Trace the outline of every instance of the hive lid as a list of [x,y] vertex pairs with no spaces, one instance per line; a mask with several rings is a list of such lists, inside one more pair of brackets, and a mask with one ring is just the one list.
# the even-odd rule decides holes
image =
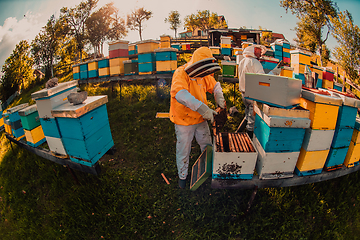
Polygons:
[[43,89],[31,94],[32,99],[36,100],[37,99],[47,97],[49,97],[60,92],[78,85],[78,81],[76,80],[74,80],[72,81],[60,83],[56,86],[52,88],[47,89]]
[[294,68],[286,66],[281,66],[281,69],[292,71],[294,71]]
[[328,90],[323,89],[328,92],[333,96],[341,98],[342,102],[343,105],[351,107],[359,108],[360,106],[360,100],[357,99],[350,96],[345,93],[338,91],[334,89],[326,89]]
[[37,106],[38,105],[34,104],[33,105],[26,107],[20,110],[19,111],[19,115],[22,116],[27,116],[31,114],[32,113],[37,111]]
[[9,109],[7,109],[7,113],[11,114],[17,112],[22,109],[28,106],[28,103],[23,103],[25,104],[18,105]]
[[221,63],[223,65],[236,65],[236,61],[230,61],[222,60]]
[[120,43],[123,44],[128,44],[129,42],[130,41],[122,40],[115,40],[117,41],[109,42],[108,45],[112,45]]
[[102,95],[98,96],[90,96],[81,104],[74,105],[68,102],[65,103],[51,110],[52,116],[56,117],[77,118],[83,115],[108,102],[108,98],[107,95]]
[[342,104],[342,99],[339,97],[329,95],[331,94],[326,95],[321,92],[325,92],[324,91],[318,90],[317,91],[313,90],[311,91],[303,89],[301,91],[301,96],[304,98],[313,102],[341,106]]
[[154,49],[154,52],[178,52],[178,49],[174,48],[157,48],[159,49]]

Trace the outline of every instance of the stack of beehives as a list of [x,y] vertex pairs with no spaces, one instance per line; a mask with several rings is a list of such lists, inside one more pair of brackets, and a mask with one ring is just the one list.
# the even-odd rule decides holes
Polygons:
[[159,41],[149,40],[145,40],[137,43],[138,51],[138,63],[139,75],[151,74],[155,73],[156,69],[156,62],[154,50],[159,48]]
[[221,54],[224,55],[230,56],[232,55],[231,52],[231,37],[221,36],[220,38],[221,50]]

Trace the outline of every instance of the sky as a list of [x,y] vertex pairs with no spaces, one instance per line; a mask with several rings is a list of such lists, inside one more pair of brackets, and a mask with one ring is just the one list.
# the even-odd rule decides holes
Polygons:
[[[159,39],[164,34],[174,36],[174,31],[170,29],[170,25],[163,20],[168,17],[170,11],[177,10],[180,14],[181,21],[188,15],[195,13],[199,10],[210,10],[210,12],[215,12],[219,15],[224,15],[229,28],[239,28],[245,26],[246,28],[259,29],[259,27],[270,30],[276,33],[281,33],[292,43],[294,43],[295,33],[294,29],[296,25],[297,19],[291,12],[286,13],[285,9],[280,6],[280,0],[171,0],[99,0],[98,8],[112,1],[119,10],[119,16],[125,18],[134,9],[142,7],[153,12],[153,17],[146,21],[142,36],[143,40],[152,39]],[[80,0],[0,0],[0,65],[2,66],[14,49],[16,44],[23,40],[32,41],[53,14],[58,18],[61,7],[74,7],[82,1]],[[340,0],[336,2],[341,12],[347,10],[352,14],[355,25],[360,25],[360,0]],[[123,39],[131,42],[135,42],[140,40],[138,32],[129,30],[128,35]],[[329,48],[333,50],[337,43],[331,36],[327,43]],[[104,54],[108,56],[108,45],[104,45]],[[177,32],[184,31],[183,25],[181,25]]]

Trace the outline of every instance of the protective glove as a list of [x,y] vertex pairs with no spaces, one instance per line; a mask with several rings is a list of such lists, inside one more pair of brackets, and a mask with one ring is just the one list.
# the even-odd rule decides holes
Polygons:
[[275,67],[269,74],[273,73],[271,74],[275,75],[280,75],[281,71],[281,68],[279,67]]
[[210,120],[212,124],[214,121],[214,114],[217,115],[217,112],[211,109],[206,105],[205,104],[201,104],[201,105],[197,110],[198,113],[201,114],[204,119],[209,120]]
[[218,106],[224,109],[226,104],[226,102],[224,98],[221,86],[219,82],[217,82],[215,86],[213,91],[214,93],[215,100]]

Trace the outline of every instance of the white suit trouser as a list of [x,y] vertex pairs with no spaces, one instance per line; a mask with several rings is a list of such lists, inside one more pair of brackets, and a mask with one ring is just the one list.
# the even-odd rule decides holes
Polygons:
[[183,180],[187,178],[189,161],[189,157],[191,150],[191,144],[194,137],[195,136],[197,142],[200,146],[202,152],[207,145],[212,145],[210,132],[209,127],[207,121],[203,122],[198,124],[186,126],[180,125],[175,124],[175,131],[177,139],[176,148],[176,159],[179,178]]
[[[247,125],[246,127],[248,131],[254,131],[255,117],[253,111],[254,113],[253,106],[253,100],[245,99],[243,96],[243,102],[245,106],[245,118],[247,121]],[[244,94],[241,95],[244,96]]]

